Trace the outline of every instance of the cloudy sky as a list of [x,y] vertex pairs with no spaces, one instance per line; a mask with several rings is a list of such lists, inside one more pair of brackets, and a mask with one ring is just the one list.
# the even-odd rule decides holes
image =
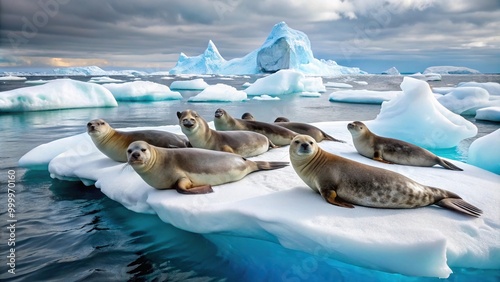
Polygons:
[[427,66],[443,65],[464,66],[476,69],[484,73],[500,73],[500,1],[496,0],[269,0],[152,0],[148,1],[126,0],[0,0],[0,70],[15,67],[50,67],[96,65],[106,69],[127,68],[154,70],[168,70],[174,66],[181,51],[191,57],[203,52],[209,40],[214,42],[225,59],[241,57],[260,46],[276,23],[284,21],[292,28],[305,32],[309,37],[316,58],[334,60],[341,65],[357,67],[372,73],[378,73],[394,66],[402,72],[412,72],[423,71]]

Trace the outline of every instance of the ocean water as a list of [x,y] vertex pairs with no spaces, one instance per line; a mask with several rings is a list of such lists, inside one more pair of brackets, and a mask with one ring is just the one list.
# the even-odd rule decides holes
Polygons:
[[[190,108],[211,121],[216,108],[222,107],[235,116],[249,111],[259,120],[271,122],[278,116],[285,116],[295,121],[310,122],[346,120],[367,120],[375,118],[381,107],[377,105],[334,103],[328,101],[330,89],[320,98],[306,98],[287,96],[278,101],[251,101],[232,103],[187,103],[186,99],[198,92],[182,91],[184,99],[179,101],[120,103],[118,108],[100,108],[0,114],[0,139],[2,151],[0,158],[0,214],[1,240],[0,279],[10,281],[357,281],[443,281],[436,278],[407,277],[402,275],[371,270],[339,262],[318,253],[313,255],[284,248],[276,243],[221,234],[199,234],[183,231],[161,221],[155,216],[134,213],[108,198],[93,186],[85,186],[79,182],[52,180],[47,171],[28,170],[16,167],[18,159],[32,148],[57,139],[85,132],[85,125],[91,119],[103,117],[115,128],[177,124],[176,112]],[[365,75],[324,78],[324,81],[346,82],[355,85],[353,89],[398,90],[402,77]],[[479,127],[479,136],[463,141],[457,148],[435,151],[441,156],[466,161],[468,145],[476,138],[500,128],[500,123],[474,121],[474,117],[466,117]],[[455,269],[448,281],[500,281],[500,274],[498,270]],[[500,82],[500,75],[444,76],[442,81],[429,83],[435,87],[450,86],[463,81]],[[15,215],[15,231],[11,233],[7,203],[7,184],[9,172],[14,175]],[[257,78],[236,77],[232,78],[213,77],[204,79],[210,84],[223,83],[240,88],[243,83]],[[25,82],[7,82],[0,84],[0,92],[26,86]],[[10,248],[15,248],[15,274],[9,273],[9,260]],[[169,85],[173,80],[163,80],[158,77],[147,77],[142,79]],[[30,80],[52,79],[48,77],[29,77]],[[366,81],[369,85],[359,85],[353,81]],[[8,246],[8,242],[15,242],[15,246]],[[76,77],[85,81],[90,78]]]

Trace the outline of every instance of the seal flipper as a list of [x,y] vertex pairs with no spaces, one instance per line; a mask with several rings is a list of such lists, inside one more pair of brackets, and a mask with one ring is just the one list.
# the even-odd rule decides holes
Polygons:
[[320,132],[323,134],[324,138],[324,140],[333,141],[335,142],[346,143],[346,141],[340,140],[333,137],[329,135],[323,131]]
[[458,198],[445,198],[436,203],[436,205],[465,214],[476,217],[480,217],[483,212],[482,210],[468,203],[462,199]]
[[438,164],[447,169],[461,171],[463,171],[464,170],[456,166],[450,162],[443,159],[439,158]]
[[281,168],[285,167],[289,165],[289,162],[273,162],[259,161],[255,161],[255,162],[257,166],[258,170],[272,170]]
[[380,151],[375,151],[374,154],[373,159],[372,157],[373,160],[388,164],[393,164],[393,163],[383,159],[383,158]]
[[337,193],[335,191],[331,190],[328,195],[325,199],[328,203],[341,207],[348,208],[354,208],[354,205],[351,204],[337,197]]
[[213,191],[211,185],[203,185],[194,187],[192,186],[192,182],[187,178],[182,178],[177,181],[175,188],[178,193],[185,194],[203,194],[212,193]]

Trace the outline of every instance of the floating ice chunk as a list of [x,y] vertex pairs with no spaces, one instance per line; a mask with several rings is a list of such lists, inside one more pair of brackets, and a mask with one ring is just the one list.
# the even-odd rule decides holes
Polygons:
[[148,81],[132,81],[134,82],[119,83],[103,84],[103,88],[104,87],[111,91],[111,92],[117,101],[149,101],[172,100],[177,100],[182,99],[182,95],[178,92],[171,91],[168,86]]
[[160,79],[165,80],[172,80],[176,78],[172,76],[163,76],[165,77],[161,77]]
[[[488,107],[482,108],[477,110],[476,113],[475,119],[481,120],[485,120],[497,122],[500,122],[500,106],[496,106],[498,107]],[[499,161],[500,163],[500,158]]]
[[242,86],[243,88],[247,88],[253,84],[249,82],[245,82]]
[[427,81],[441,81],[442,79],[442,78],[441,74],[437,73],[424,73],[425,79]]
[[383,103],[379,114],[375,120],[369,122],[368,125],[372,131],[381,136],[396,138],[427,148],[448,148],[455,147],[463,139],[475,136],[477,133],[477,127],[459,115],[453,113],[440,104],[434,96],[428,84],[423,81],[408,77],[404,77],[401,87],[403,94],[396,97],[389,101]]
[[303,83],[304,87],[304,91],[309,92],[318,92],[323,93],[321,92],[326,92],[326,88],[321,77],[305,77],[300,81]]
[[437,99],[441,104],[451,111],[458,114],[475,114],[475,111],[478,109],[489,105],[489,93],[485,89],[477,87],[460,87],[454,89],[450,92],[442,96]]
[[283,95],[301,92],[305,90],[302,81],[305,77],[304,75],[296,71],[290,70],[281,70],[275,73],[257,80],[250,86],[244,90],[248,95],[260,95],[264,94],[271,95]]
[[269,95],[260,95],[262,96],[257,96],[253,97],[253,100],[280,100],[280,98],[278,97],[273,97]]
[[487,82],[483,83],[473,82],[460,82],[457,87],[479,87],[483,88],[488,91],[490,95],[500,95],[500,83],[494,82]]
[[321,97],[321,93],[317,92],[306,91],[299,93],[299,96],[303,97],[307,97],[316,98]]
[[433,87],[432,89],[433,93],[441,94],[443,95],[449,93],[455,89],[455,87]]
[[26,77],[22,77],[10,75],[6,75],[8,76],[4,76],[0,77],[0,81],[24,81],[28,79]]
[[358,84],[361,85],[368,85],[368,82],[364,81],[353,81],[353,82]]
[[[468,163],[498,174],[500,174],[500,129],[497,130],[485,136],[479,138],[473,141],[469,148],[468,155]],[[500,111],[497,111],[497,115],[499,115]]]
[[54,80],[42,85],[20,88],[13,90],[1,92],[0,99],[0,112],[34,111],[75,108],[102,107],[116,107],[117,103],[110,91],[100,85],[68,79]]
[[223,84],[212,85],[207,87],[207,88],[197,95],[188,99],[189,102],[215,102],[220,101],[225,102],[238,101],[242,101],[247,99],[247,95],[245,92],[237,90],[237,89],[231,86]]
[[345,83],[335,82],[328,82],[324,84],[326,86],[324,87],[333,88],[352,88],[353,86],[349,84]]
[[89,82],[94,83],[117,83],[122,82],[124,81],[119,79],[115,79],[105,76],[101,77],[92,77],[89,81]]
[[25,81],[26,84],[37,85],[45,84],[46,83],[50,81],[46,80],[40,79],[38,80],[29,80]]
[[109,75],[108,72],[107,72],[100,68],[96,66],[86,66],[84,67],[75,67],[57,68],[53,70],[53,71],[55,75],[64,76],[104,76]]
[[175,81],[171,83],[170,87],[171,89],[182,90],[203,90],[209,86],[202,78],[198,78],[196,79],[184,81]]
[[391,67],[391,68],[383,72],[382,73],[382,74],[391,75],[401,75],[397,68],[395,67]]
[[469,68],[465,67],[447,66],[432,66],[424,70],[424,74],[430,73],[445,74],[479,74],[480,72],[474,69]]
[[401,93],[401,91],[382,91],[360,90],[343,90],[341,91],[336,91],[331,93],[329,99],[330,101],[339,102],[355,103],[378,104],[382,104],[382,102],[391,100]]
[[[415,276],[448,277],[452,267],[491,269],[500,269],[498,242],[500,215],[497,211],[500,199],[499,176],[468,164],[459,164],[465,170],[450,178],[450,170],[402,166],[385,164],[365,158],[353,151],[351,139],[346,127],[348,122],[325,122],[313,124],[326,132],[331,132],[350,143],[323,142],[319,145],[325,150],[363,163],[399,172],[421,183],[449,190],[485,211],[481,218],[470,218],[435,206],[413,209],[376,209],[357,206],[353,209],[345,209],[328,204],[316,193],[306,186],[290,166],[278,170],[253,173],[239,181],[213,187],[214,193],[203,195],[182,195],[173,190],[156,190],[144,182],[131,167],[111,160],[97,150],[86,133],[55,141],[39,146],[23,156],[24,165],[29,166],[29,160],[44,160],[50,162],[49,171],[52,177],[60,179],[79,179],[89,184],[94,183],[104,194],[136,212],[157,214],[163,221],[185,230],[206,234],[226,233],[236,236],[276,242],[288,248],[318,255],[326,259],[333,259],[377,270]],[[277,148],[258,156],[255,160],[284,161],[288,153],[288,148]],[[154,128],[179,133],[179,126]],[[411,228],[407,223],[412,220]]]

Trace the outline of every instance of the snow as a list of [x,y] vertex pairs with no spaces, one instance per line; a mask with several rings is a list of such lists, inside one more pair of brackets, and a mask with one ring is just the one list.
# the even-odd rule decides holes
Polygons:
[[123,82],[123,80],[111,78],[107,76],[102,76],[104,77],[92,77],[89,81],[89,82],[94,83],[116,83]]
[[457,87],[479,87],[484,89],[488,91],[490,95],[500,95],[500,83],[494,82],[487,82],[483,83],[473,82],[462,82],[458,84]]
[[324,87],[333,88],[352,88],[353,86],[349,84],[345,83],[337,82],[328,82],[324,84],[326,86]]
[[391,67],[391,68],[383,72],[382,73],[382,74],[393,75],[401,75],[397,68],[395,67]]
[[0,112],[34,111],[75,108],[102,107],[116,107],[117,103],[110,91],[100,85],[68,79],[53,80],[43,85],[20,88],[13,90],[1,92],[0,99]]
[[400,91],[383,91],[361,90],[343,90],[341,91],[337,91],[330,94],[329,100],[336,102],[358,103],[375,104],[381,104],[385,101],[388,101],[394,98],[402,92]]
[[237,89],[231,86],[219,83],[219,84],[209,86],[204,90],[195,96],[188,99],[189,102],[223,102],[242,101],[247,99],[247,95],[245,92],[237,90]]
[[333,61],[329,61],[319,60],[315,58],[311,49],[311,44],[306,34],[291,28],[284,22],[280,22],[274,26],[269,35],[262,46],[241,58],[235,58],[228,61],[224,59],[213,42],[209,41],[208,45],[204,53],[197,56],[190,57],[181,52],[176,66],[170,70],[170,74],[237,74],[254,74],[274,72],[283,69],[293,69],[305,74],[324,75],[357,74],[361,74],[366,73],[358,68],[353,68],[341,66]]
[[477,74],[481,73],[477,70],[465,67],[449,66],[431,66],[433,67],[429,67],[424,70],[424,74],[430,73],[445,74]]
[[[213,187],[214,193],[203,195],[182,195],[172,190],[155,190],[144,182],[130,166],[112,161],[98,151],[86,133],[53,141],[35,148],[22,157],[18,164],[24,167],[47,167],[52,177],[65,180],[80,180],[89,185],[93,183],[107,196],[135,212],[156,214],[164,221],[182,229],[207,235],[224,233],[239,237],[247,237],[279,243],[287,248],[313,254],[320,248],[322,256],[372,269],[414,276],[447,277],[451,274],[450,267],[500,269],[498,241],[500,234],[500,214],[498,204],[500,200],[500,176],[468,164],[460,163],[464,171],[457,172],[436,168],[426,168],[384,164],[361,156],[354,150],[349,133],[346,128],[348,121],[317,123],[313,125],[349,143],[323,142],[319,144],[324,150],[367,164],[395,171],[424,184],[452,191],[485,211],[481,218],[472,218],[434,206],[415,209],[374,209],[357,206],[353,209],[340,208],[327,203],[303,183],[290,166],[276,170],[252,173],[239,181]],[[271,150],[253,159],[272,161],[288,161],[288,147]],[[179,125],[155,128],[180,133]]]
[[28,78],[25,77],[22,77],[10,75],[6,75],[8,76],[4,76],[0,77],[0,81],[24,81]]
[[476,112],[475,119],[480,120],[485,120],[489,121],[500,122],[500,106],[495,106],[497,107],[487,107],[479,109]]
[[458,114],[475,114],[476,110],[489,105],[489,93],[485,89],[477,87],[459,87],[454,89],[450,92],[442,96],[437,99],[441,104],[451,111]]
[[168,86],[152,82],[146,81],[132,81],[134,82],[102,84],[104,85],[102,86],[111,91],[111,92],[117,101],[149,101],[172,100],[177,100],[182,99],[182,95],[178,92],[171,91]]
[[203,90],[209,86],[202,78],[197,78],[197,79],[182,81],[174,81],[170,86],[171,89],[182,90]]
[[382,136],[400,139],[430,149],[455,147],[461,140],[475,136],[478,130],[476,126],[462,117],[448,110],[437,101],[432,92],[429,85],[424,81],[408,77],[404,77],[401,87],[403,94],[383,103],[380,112],[375,120],[368,122],[367,126],[376,134]]
[[247,94],[252,96],[257,95],[283,95],[306,92],[325,92],[326,90],[321,77],[307,77],[295,70],[281,70],[275,73],[258,79],[244,90]]
[[[500,129],[497,130],[489,134],[479,138],[472,142],[469,149],[468,156],[468,163],[484,169],[495,173],[500,174],[500,133]],[[497,117],[499,117],[500,111],[500,107],[497,111]],[[497,183],[497,189],[498,187],[498,182]]]

